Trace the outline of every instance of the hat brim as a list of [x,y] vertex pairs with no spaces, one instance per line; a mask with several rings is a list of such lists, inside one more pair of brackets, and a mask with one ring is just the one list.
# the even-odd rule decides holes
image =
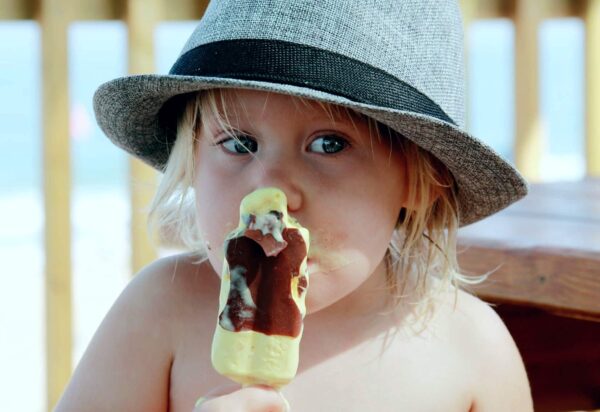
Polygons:
[[[172,119],[165,110],[177,110],[177,98],[188,93],[217,88],[241,88],[268,91],[302,97],[347,107],[372,118],[390,127],[432,154],[449,168],[457,183],[460,220],[460,226],[471,224],[507,207],[527,194],[529,185],[519,172],[489,146],[456,126],[430,116],[360,103],[332,94],[308,88],[262,81],[192,76],[147,74],[122,77],[105,83],[99,87],[94,96],[94,110],[99,126],[112,142],[156,169],[162,171],[167,162],[170,149],[176,136]],[[171,119],[170,123],[164,119]]]

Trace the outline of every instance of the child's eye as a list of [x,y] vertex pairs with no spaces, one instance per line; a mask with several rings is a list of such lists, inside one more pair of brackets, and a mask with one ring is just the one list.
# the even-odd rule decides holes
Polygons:
[[315,152],[329,154],[333,154],[338,153],[347,147],[349,144],[346,140],[340,137],[333,135],[326,135],[328,136],[323,136],[316,139],[310,144],[310,149]]
[[216,144],[221,145],[229,152],[233,154],[242,154],[255,153],[257,150],[257,144],[255,140],[246,135],[236,136],[236,139],[232,138],[228,138],[221,141]]

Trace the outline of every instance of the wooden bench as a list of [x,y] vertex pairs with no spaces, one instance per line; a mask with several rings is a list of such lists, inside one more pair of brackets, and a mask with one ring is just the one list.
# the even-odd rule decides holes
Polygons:
[[587,179],[578,182],[534,184],[526,198],[492,217],[461,229],[459,233],[459,263],[467,274],[481,274],[496,269],[487,281],[471,290],[485,301],[497,304],[496,309],[511,332],[522,354],[531,383],[536,411],[583,410],[600,409],[600,179]]

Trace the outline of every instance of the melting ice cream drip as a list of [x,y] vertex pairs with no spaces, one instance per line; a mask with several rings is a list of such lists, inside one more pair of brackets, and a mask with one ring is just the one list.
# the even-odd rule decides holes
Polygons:
[[282,234],[284,228],[283,217],[283,213],[273,210],[268,213],[259,215],[250,214],[243,217],[249,230],[260,230],[263,236],[264,236],[270,233],[277,242],[284,242]]
[[[230,283],[230,296],[242,304],[243,308],[236,312],[237,317],[244,320],[250,320],[254,318],[256,309],[256,305],[253,299],[244,275],[248,271],[242,266],[237,266],[231,269],[230,274],[231,278]],[[234,323],[231,318],[232,314],[229,312],[233,309],[228,305],[226,305],[221,315],[220,321],[223,328],[228,330],[235,331]]]

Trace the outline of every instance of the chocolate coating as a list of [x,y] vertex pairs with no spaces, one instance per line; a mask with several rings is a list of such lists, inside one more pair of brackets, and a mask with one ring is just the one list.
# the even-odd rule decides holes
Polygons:
[[[226,246],[226,258],[232,275],[229,294],[225,308],[219,316],[219,322],[223,328],[235,331],[251,330],[269,335],[281,335],[295,337],[301,332],[302,316],[297,305],[292,298],[292,278],[300,276],[300,266],[307,253],[307,247],[298,229],[284,228],[282,236],[287,245],[274,256],[267,256],[264,250],[272,250],[275,241],[271,235],[259,236],[255,233],[246,233],[250,236],[242,236],[229,240]],[[298,291],[303,293],[308,283],[303,274],[298,283]]]

